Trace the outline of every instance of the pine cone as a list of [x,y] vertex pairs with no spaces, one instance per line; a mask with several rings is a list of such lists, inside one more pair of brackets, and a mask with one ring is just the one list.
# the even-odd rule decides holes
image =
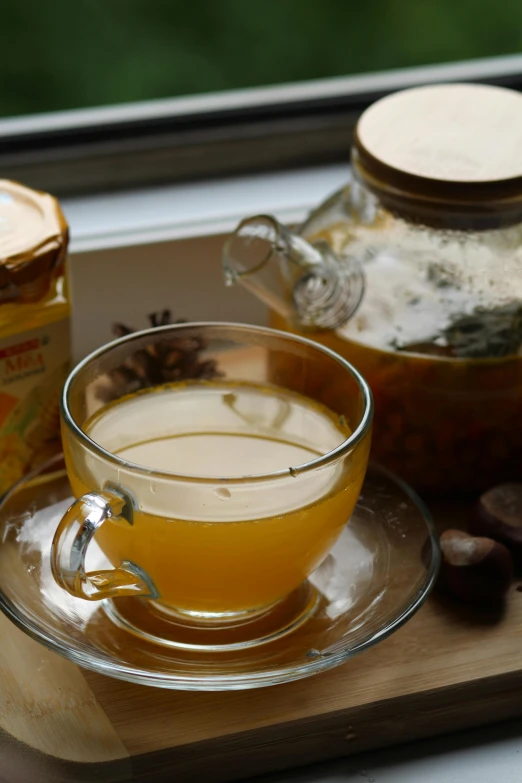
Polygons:
[[[109,373],[109,382],[98,390],[97,396],[106,403],[142,389],[171,382],[193,379],[213,379],[221,376],[215,360],[200,360],[199,356],[206,348],[206,343],[199,335],[160,339],[143,348],[139,349],[121,365]],[[153,313],[148,316],[152,327],[164,326],[170,323],[178,324],[187,322],[184,318],[171,322],[171,312],[165,309],[161,314]],[[136,330],[120,323],[114,323],[113,332],[117,338],[128,335]]]

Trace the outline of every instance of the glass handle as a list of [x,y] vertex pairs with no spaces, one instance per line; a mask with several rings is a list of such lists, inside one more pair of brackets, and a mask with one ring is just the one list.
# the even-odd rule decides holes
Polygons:
[[320,266],[311,268],[295,280],[292,291],[292,299],[299,323],[304,328],[334,330],[340,328],[346,324],[359,308],[365,292],[365,276],[362,266],[356,257],[346,255],[341,261],[325,241],[316,241],[312,246],[321,252],[322,262]]
[[142,596],[157,599],[158,593],[152,581],[146,572],[137,565],[129,561],[123,561],[119,567],[112,569],[86,572],[86,560],[88,547],[96,532],[106,520],[119,520],[132,526],[132,504],[124,493],[115,489],[105,488],[100,492],[91,492],[82,496],[71,505],[61,520],[53,539],[51,553],[52,573],[58,584],[73,596],[92,601],[124,596]]
[[357,310],[363,298],[365,290],[365,277],[362,265],[356,257],[345,253],[340,258],[325,241],[320,240],[310,243],[299,235],[291,233],[271,215],[256,215],[242,221],[224,243],[222,261],[226,286],[240,283],[273,310],[290,322],[295,322],[297,326],[309,329],[332,330],[344,326]]

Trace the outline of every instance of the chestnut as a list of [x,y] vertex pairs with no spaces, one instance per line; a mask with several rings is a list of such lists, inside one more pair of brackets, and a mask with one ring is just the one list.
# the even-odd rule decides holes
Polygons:
[[472,534],[491,538],[505,545],[511,552],[517,570],[522,569],[522,483],[506,483],[494,487],[482,495],[474,508],[469,521],[469,529]]
[[440,537],[442,560],[437,587],[450,595],[465,602],[480,605],[498,603],[506,594],[513,580],[513,562],[509,551],[502,544],[485,537],[475,537],[458,530],[447,530]]

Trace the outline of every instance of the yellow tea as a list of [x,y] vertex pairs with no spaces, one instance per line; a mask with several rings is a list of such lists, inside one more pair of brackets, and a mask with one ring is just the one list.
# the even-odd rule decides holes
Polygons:
[[[125,560],[138,564],[154,581],[162,603],[185,612],[220,613],[253,610],[272,604],[299,586],[327,554],[353,511],[363,481],[368,449],[308,473],[256,482],[256,477],[294,468],[322,456],[339,446],[351,434],[346,422],[323,407],[295,393],[272,387],[222,381],[195,382],[164,385],[127,396],[102,408],[82,427],[92,440],[114,455],[142,468],[139,476],[129,470],[118,473],[119,484],[137,501],[132,525],[123,520],[107,520],[97,533],[97,541],[115,567]],[[104,485],[93,464],[75,465],[68,459],[71,483],[76,497]]]

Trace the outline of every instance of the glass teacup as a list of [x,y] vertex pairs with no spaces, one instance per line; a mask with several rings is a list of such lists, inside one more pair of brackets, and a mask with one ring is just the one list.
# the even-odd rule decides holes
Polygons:
[[[259,327],[213,323],[173,325],[136,333],[101,348],[77,366],[66,381],[62,401],[63,444],[68,475],[76,500],[66,513],[55,534],[52,550],[53,577],[72,595],[90,600],[141,596],[157,615],[210,627],[250,621],[285,604],[330,551],[354,509],[366,471],[371,437],[372,401],[368,385],[350,364],[327,348],[303,338]],[[93,536],[113,568],[87,571],[86,557]]]

